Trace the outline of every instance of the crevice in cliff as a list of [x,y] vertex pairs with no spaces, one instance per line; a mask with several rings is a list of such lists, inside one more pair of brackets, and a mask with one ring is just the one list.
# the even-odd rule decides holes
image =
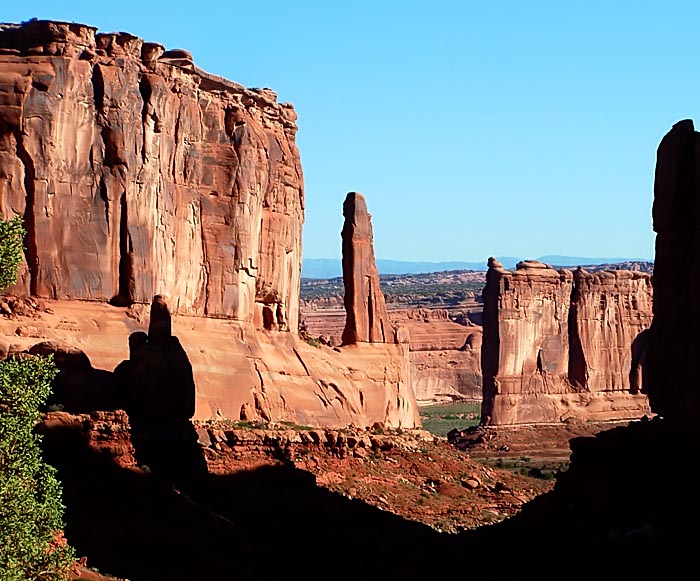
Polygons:
[[306,365],[301,356],[296,348],[293,349],[293,350],[296,356],[304,369],[305,372],[307,376],[311,375]]
[[202,198],[200,195],[199,204],[199,214],[200,234],[200,238],[202,250],[202,258],[204,278],[202,291],[204,295],[204,306],[203,311],[205,316],[208,316],[209,296],[209,290],[210,268],[207,253],[206,234],[203,221],[203,209]]
[[22,134],[19,130],[15,132],[16,153],[24,168],[24,182],[26,199],[23,218],[25,231],[24,244],[25,254],[29,275],[29,290],[31,295],[35,296],[37,291],[39,267],[35,212],[36,182],[36,170],[32,159],[24,144]]
[[580,292],[575,281],[573,282],[568,319],[568,341],[569,345],[568,378],[569,382],[575,387],[582,390],[587,389],[587,366],[582,341],[580,335],[577,321],[578,303]]
[[146,149],[147,131],[146,131],[149,114],[148,110],[150,101],[152,94],[152,88],[148,79],[146,76],[142,76],[139,82],[139,91],[142,97],[143,104],[142,109],[142,123],[143,127],[141,149],[142,161],[145,165],[147,156]]
[[105,218],[107,229],[108,234],[112,233],[111,232],[111,226],[109,202],[106,184],[103,178],[100,178],[98,189],[98,193],[104,204],[105,208]]
[[110,301],[110,304],[117,306],[129,306],[134,303],[134,295],[135,283],[133,269],[133,246],[128,230],[128,208],[126,198],[126,193],[122,193],[119,206],[120,212],[119,243],[118,292]]
[[370,343],[374,342],[373,332],[374,318],[374,312],[372,297],[372,282],[371,277],[368,277],[368,285],[369,289],[368,296],[368,339]]
[[100,66],[96,65],[93,67],[91,80],[93,88],[93,97],[96,113],[103,113],[104,99],[104,80],[102,76]]

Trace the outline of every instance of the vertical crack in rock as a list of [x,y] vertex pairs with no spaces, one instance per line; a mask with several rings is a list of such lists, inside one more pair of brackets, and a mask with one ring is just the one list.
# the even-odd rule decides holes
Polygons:
[[581,389],[587,389],[587,365],[578,323],[578,303],[580,296],[580,289],[575,277],[572,286],[571,300],[568,319],[568,327],[569,355],[568,368],[567,372],[569,381],[574,387]]
[[202,199],[200,196],[199,203],[200,240],[202,249],[203,283],[201,292],[204,294],[204,315],[208,316],[209,298],[210,263],[207,255],[206,230],[204,227],[203,212],[202,203]]
[[25,257],[27,263],[30,280],[29,288],[31,296],[37,294],[39,267],[35,212],[36,174],[34,163],[24,144],[23,137],[21,130],[15,131],[16,153],[23,166],[24,172],[24,181],[26,200],[23,219],[26,234],[24,239]]
[[118,294],[111,299],[110,303],[116,306],[128,306],[134,303],[135,285],[135,281],[133,269],[133,246],[128,229],[128,208],[125,191],[120,198],[119,208],[120,214],[119,237],[119,255]]
[[98,193],[100,198],[103,202],[105,207],[105,220],[108,234],[111,234],[111,228],[110,211],[109,202],[106,184],[103,177],[100,177],[98,188]]
[[296,356],[304,369],[305,372],[307,376],[311,375],[306,365],[301,356],[296,348],[293,349],[293,350]]
[[91,80],[93,88],[93,97],[96,114],[100,114],[104,113],[104,80],[102,76],[101,70],[99,65],[94,65],[92,71],[92,75]]
[[149,109],[152,92],[152,88],[146,76],[144,74],[139,81],[139,91],[142,97],[143,104],[142,109],[142,121],[143,129],[142,134],[141,153],[142,161],[145,165],[147,157],[146,147],[147,133],[147,122],[149,115]]

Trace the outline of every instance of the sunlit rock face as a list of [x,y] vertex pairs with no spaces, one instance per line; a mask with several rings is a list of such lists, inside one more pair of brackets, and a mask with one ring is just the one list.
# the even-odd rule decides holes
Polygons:
[[463,400],[480,401],[482,397],[482,388],[480,358],[482,331],[480,326],[459,324],[451,320],[446,309],[408,308],[388,311],[394,325],[399,325],[407,331],[409,340],[412,385],[418,405],[428,405]]
[[341,351],[309,345],[298,337],[301,235],[304,212],[303,175],[296,143],[296,113],[291,105],[278,103],[270,89],[250,89],[198,69],[187,50],[169,50],[126,33],[101,34],[87,25],[35,20],[21,25],[0,24],[0,211],[4,217],[22,214],[27,232],[25,260],[17,285],[8,292],[40,298],[35,315],[0,315],[3,353],[15,353],[52,339],[83,352],[96,372],[108,373],[128,357],[129,334],[149,329],[148,306],[157,294],[170,307],[172,328],[191,363],[195,386],[195,419],[222,418],[292,422],[317,426],[412,427],[420,425],[410,381],[406,344],[395,343],[392,327],[386,327],[388,343],[357,343]]
[[94,28],[77,24],[37,21],[21,25],[3,25],[0,29],[0,201],[3,215],[23,214],[28,232],[26,262],[17,290],[41,297],[112,301],[117,304],[149,303],[154,294],[168,295],[173,312],[251,321],[268,304],[275,324],[297,327],[303,212],[303,178],[296,142],[296,115],[291,105],[277,103],[273,91],[249,89],[199,70],[186,50],[169,51],[125,33],[98,34]]
[[376,265],[373,247],[373,236],[371,219],[364,196],[359,193],[351,192],[347,194],[343,205],[344,225],[341,233],[342,241],[342,260],[345,294],[346,322],[342,337],[343,344],[353,344],[358,342],[379,343],[394,342],[394,331],[388,315],[384,297],[380,287],[379,277]]
[[580,269],[574,272],[566,269],[557,270],[536,261],[522,261],[513,272],[505,270],[495,259],[490,259],[484,292],[482,363],[483,385],[482,422],[486,424],[510,424],[564,421],[569,418],[584,419],[615,419],[641,416],[648,408],[647,397],[639,393],[645,388],[644,359],[638,336],[650,326],[652,303],[651,277],[641,272],[618,271],[590,274]]
[[700,319],[700,304],[698,300],[700,283],[700,138],[691,120],[677,122],[658,146],[654,188],[653,225],[656,235],[654,274],[654,317],[649,350],[649,394],[652,410],[665,418],[699,418],[700,414],[700,387],[697,380],[697,363],[700,352],[700,337],[697,330]]

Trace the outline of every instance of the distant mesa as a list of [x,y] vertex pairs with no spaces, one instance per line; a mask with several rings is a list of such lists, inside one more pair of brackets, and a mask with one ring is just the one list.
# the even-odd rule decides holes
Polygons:
[[483,291],[483,341],[481,351],[481,365],[483,376],[482,424],[493,425],[556,422],[567,420],[608,420],[639,417],[648,411],[646,363],[638,337],[650,327],[652,318],[652,286],[650,273],[625,270],[607,270],[591,273],[582,268],[574,270],[558,269],[537,260],[520,261],[514,271],[503,270],[494,259],[486,276],[487,281]]
[[[376,259],[377,270],[380,275],[420,274],[458,270],[486,271],[488,269],[487,260],[477,262],[461,261],[421,262],[380,259]],[[620,265],[625,269],[647,271],[647,267],[639,268],[634,268],[634,264],[647,265],[653,264],[650,259],[627,258],[592,258],[549,255],[536,258],[540,262],[559,267],[569,267],[601,265]],[[328,279],[342,277],[342,266],[341,259],[309,258],[303,259],[301,277],[308,279]],[[511,257],[497,257],[504,269],[513,269],[523,258]]]

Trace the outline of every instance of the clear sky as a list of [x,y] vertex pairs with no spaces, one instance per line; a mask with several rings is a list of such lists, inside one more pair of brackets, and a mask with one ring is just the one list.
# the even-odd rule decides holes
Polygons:
[[555,254],[595,257],[653,258],[651,210],[656,149],[663,135],[680,119],[695,118],[700,108],[700,2],[565,0],[479,1],[265,1],[227,2],[34,0],[3,3],[0,19],[14,23],[34,17],[79,22],[96,26],[103,32],[125,31],[169,47],[190,49],[199,67],[251,87],[270,87],[299,111],[298,143],[305,175],[306,203],[303,248],[304,258],[339,258],[343,199],[348,190],[364,193],[373,217],[376,256],[385,259],[437,261],[452,260],[481,261],[492,255],[532,257]]

